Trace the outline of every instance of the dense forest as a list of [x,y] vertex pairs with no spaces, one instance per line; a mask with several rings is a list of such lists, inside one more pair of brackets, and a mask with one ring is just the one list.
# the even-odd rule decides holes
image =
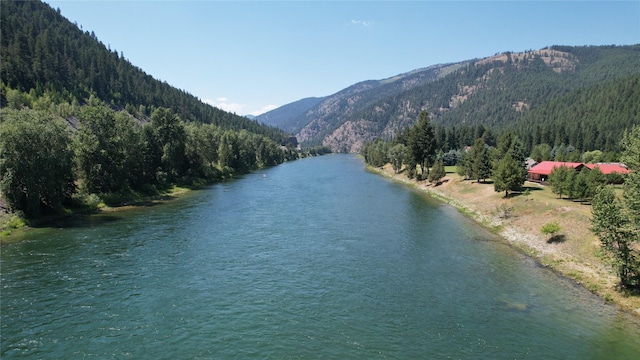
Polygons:
[[5,206],[31,219],[45,214],[65,212],[70,207],[93,209],[104,203],[113,205],[155,194],[176,184],[197,185],[305,156],[321,153],[327,149],[319,148],[298,151],[295,139],[281,130],[221,110],[203,103],[194,96],[155,79],[130,63],[120,54],[101,43],[93,33],[84,32],[67,20],[57,11],[38,1],[3,1],[0,22],[2,35],[0,101],[0,209]]

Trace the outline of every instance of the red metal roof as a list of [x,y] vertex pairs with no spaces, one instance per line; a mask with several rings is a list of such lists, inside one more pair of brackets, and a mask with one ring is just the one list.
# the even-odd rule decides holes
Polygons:
[[543,161],[531,168],[528,172],[530,173],[544,175],[548,175],[556,168],[563,167],[567,167],[577,169],[585,165],[581,163],[567,162]]
[[605,175],[613,173],[626,174],[627,174],[631,171],[625,167],[620,164],[616,163],[600,163],[596,164],[586,164],[584,165],[590,169],[598,168]]

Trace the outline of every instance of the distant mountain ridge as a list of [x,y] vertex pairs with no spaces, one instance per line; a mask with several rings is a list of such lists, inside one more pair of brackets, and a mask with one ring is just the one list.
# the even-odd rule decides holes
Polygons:
[[[522,118],[542,120],[546,115],[534,115],[552,101],[557,105],[566,96],[568,100],[572,93],[608,82],[627,81],[640,72],[640,45],[623,46],[587,46],[581,47],[559,46],[516,53],[506,52],[489,57],[415,70],[384,80],[363,81],[325,98],[300,114],[282,120],[281,124],[288,124],[287,131],[295,130],[296,137],[303,143],[328,146],[337,152],[357,152],[364,142],[380,137],[391,138],[398,131],[413,123],[421,110],[427,110],[434,124],[446,127],[479,125],[502,129],[519,124]],[[583,123],[597,133],[594,146],[607,147],[606,143],[619,136],[636,111],[628,108],[624,113],[614,112],[604,121],[589,115],[573,122]],[[534,131],[534,125],[519,126],[522,137]],[[555,124],[548,125],[560,133],[576,125],[565,121],[564,129],[555,129]],[[632,80],[629,86],[637,86]]]
[[295,122],[290,119],[294,119],[301,114],[305,112],[326,98],[324,97],[308,97],[285,105],[255,117],[260,122],[271,126],[275,126],[289,133],[295,133],[303,126],[297,126]]
[[[464,66],[467,62],[461,62],[452,64],[440,64],[414,70],[385,79],[364,81],[353,85],[327,97],[315,98],[321,100],[314,104],[310,101],[303,103],[307,105],[314,105],[307,108],[298,105],[295,109],[299,112],[291,111],[289,117],[281,120],[280,125],[275,125],[296,135],[298,141],[314,145],[324,144],[332,147],[333,151],[344,152],[349,152],[349,150],[317,140],[321,134],[329,134],[342,123],[341,120],[356,113],[367,106],[386,97],[394,95],[411,88],[428,83],[444,76]],[[257,117],[262,122],[273,113],[278,113],[281,108],[289,109],[289,104]],[[365,141],[370,139],[366,136],[357,138],[360,145]],[[331,124],[338,124],[336,127]]]

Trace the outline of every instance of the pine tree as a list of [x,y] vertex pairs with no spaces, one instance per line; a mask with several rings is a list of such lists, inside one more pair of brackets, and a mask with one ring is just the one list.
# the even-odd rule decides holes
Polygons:
[[471,177],[479,182],[484,182],[486,179],[491,177],[491,161],[489,151],[482,138],[479,138],[475,141],[473,146],[468,154],[468,160],[470,163],[471,173]]
[[499,162],[496,170],[493,175],[492,179],[494,180],[494,188],[496,192],[505,191],[505,197],[509,197],[509,191],[520,191],[524,182],[526,177],[526,173],[523,167],[514,159],[510,153],[507,153]]
[[637,244],[640,240],[640,126],[635,126],[630,132],[626,132],[623,138],[622,145],[625,149],[623,153],[622,158],[633,172],[627,177],[622,200],[617,197],[612,186],[600,187],[592,201],[592,231],[597,235],[601,242],[603,253],[615,270],[620,279],[620,286],[625,287],[640,287],[640,253]]
[[436,151],[436,141],[433,127],[430,122],[427,112],[423,110],[420,114],[417,122],[411,130],[408,140],[408,146],[411,154],[412,154],[414,163],[421,166],[421,179],[424,178],[425,169],[428,172],[431,165],[435,157]]
[[429,174],[428,179],[431,183],[436,184],[440,183],[441,179],[446,176],[446,171],[442,159],[437,159],[439,160],[436,160]]

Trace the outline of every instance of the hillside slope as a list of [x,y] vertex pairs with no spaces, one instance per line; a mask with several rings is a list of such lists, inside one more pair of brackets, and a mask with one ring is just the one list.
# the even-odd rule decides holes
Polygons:
[[[364,81],[351,86],[325,98],[320,102],[306,111],[290,119],[287,123],[292,124],[299,141],[316,145],[321,144],[331,146],[334,151],[349,152],[351,148],[339,148],[344,143],[332,144],[321,140],[329,136],[345,123],[348,118],[374,103],[388,97],[393,96],[420,85],[426,84],[442,77],[462,67],[466,63],[457,63],[455,64],[435,65],[427,68],[415,70],[386,79]],[[362,134],[357,138],[362,142],[370,139],[367,135],[371,132],[368,128],[368,124],[360,124],[363,129],[354,129]]]
[[308,98],[305,98],[283,106],[260,115],[256,116],[257,120],[264,124],[277,127],[289,133],[294,133],[299,130],[302,126],[298,125],[294,120],[301,114],[305,112],[325,99],[324,97],[316,98],[318,97],[312,97]]
[[83,31],[46,4],[39,1],[2,1],[0,15],[1,49],[1,62],[0,77],[3,85],[2,106],[7,106],[6,87],[30,94],[32,98],[47,98],[52,104],[67,103],[84,104],[93,96],[116,108],[125,109],[134,116],[141,118],[148,117],[155,108],[163,107],[170,108],[184,120],[213,124],[227,129],[244,130],[269,137],[278,143],[284,143],[288,135],[279,129],[262,125],[257,121],[223,111],[204,103],[194,96],[167,83],[157,80],[125,59],[123,55],[100,42],[93,32]]
[[[326,145],[339,152],[358,152],[363,142],[379,137],[390,138],[399,130],[413,123],[421,110],[427,110],[433,123],[446,128],[481,125],[498,131],[508,128],[519,128],[521,138],[536,129],[531,126],[539,125],[543,127],[539,132],[553,132],[552,146],[558,133],[562,141],[570,142],[568,135],[572,128],[571,124],[580,123],[598,135],[592,144],[570,144],[584,151],[594,149],[613,150],[622,133],[629,123],[637,122],[637,106],[630,105],[634,94],[639,90],[633,77],[640,73],[640,45],[626,46],[598,46],[576,47],[558,46],[519,53],[507,52],[490,57],[456,64],[456,68],[435,68],[428,81],[402,81],[403,86],[394,87],[395,92],[375,81],[360,83],[331,96],[302,115],[306,125],[295,134],[301,142]],[[631,95],[620,100],[625,106],[614,106],[604,119],[601,112],[584,114],[580,117],[551,122],[546,119],[558,117],[549,113],[576,100],[576,92],[588,93],[594,100],[616,96],[609,93],[613,88],[626,87],[620,91]],[[525,145],[534,146],[536,140],[532,135]],[[527,127],[513,126],[527,120]]]

